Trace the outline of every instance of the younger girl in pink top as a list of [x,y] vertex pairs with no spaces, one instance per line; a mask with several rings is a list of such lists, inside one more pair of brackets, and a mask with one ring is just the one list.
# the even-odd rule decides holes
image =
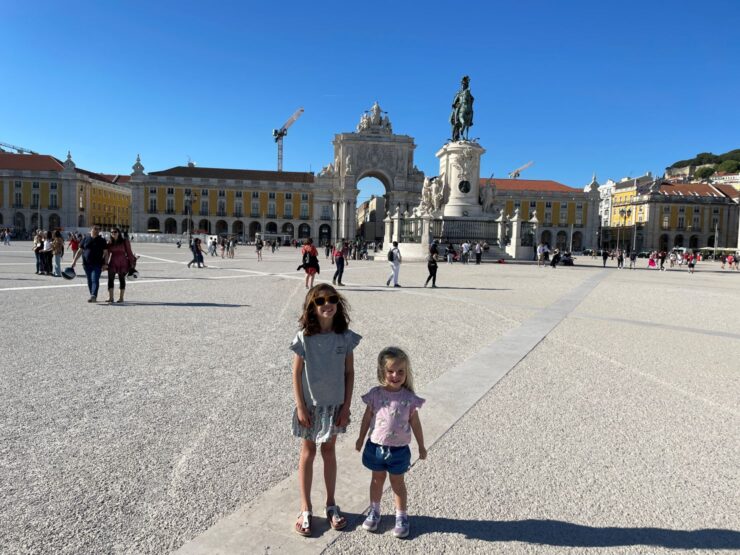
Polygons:
[[427,455],[418,410],[426,402],[414,393],[411,365],[407,354],[398,347],[387,347],[379,353],[377,373],[380,384],[361,397],[367,405],[356,446],[356,451],[360,451],[369,430],[371,435],[365,444],[362,456],[363,465],[372,471],[370,490],[371,509],[363,525],[364,530],[376,532],[380,521],[380,503],[386,475],[390,477],[396,509],[396,523],[393,533],[396,538],[403,538],[409,535],[409,523],[407,513],[407,494],[403,476],[410,466],[411,453],[409,448],[412,432],[417,441],[420,459],[425,459]]

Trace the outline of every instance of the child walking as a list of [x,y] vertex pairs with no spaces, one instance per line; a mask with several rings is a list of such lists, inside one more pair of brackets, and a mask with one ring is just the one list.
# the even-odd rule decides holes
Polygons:
[[331,527],[339,531],[347,525],[346,519],[341,514],[334,497],[337,471],[335,448],[336,434],[345,432],[349,421],[354,379],[353,352],[362,337],[349,329],[348,303],[331,285],[320,284],[308,290],[299,322],[301,328],[289,348],[294,352],[292,366],[293,391],[296,405],[292,420],[293,435],[302,439],[299,463],[299,487],[301,502],[301,511],[295,524],[295,532],[303,536],[311,536],[312,514],[311,491],[315,455],[319,443],[324,466],[324,477],[327,495],[325,513]]
[[410,527],[407,512],[407,494],[403,474],[409,470],[411,453],[409,447],[412,432],[417,442],[420,460],[427,456],[418,410],[425,401],[414,394],[412,369],[408,355],[398,347],[387,347],[381,351],[378,357],[377,375],[380,385],[371,389],[361,400],[367,404],[355,450],[360,451],[368,432],[370,436],[362,452],[362,464],[372,471],[370,490],[371,507],[363,526],[366,531],[377,531],[380,520],[380,503],[386,475],[389,475],[396,508],[396,521],[393,533],[396,538],[408,537]]

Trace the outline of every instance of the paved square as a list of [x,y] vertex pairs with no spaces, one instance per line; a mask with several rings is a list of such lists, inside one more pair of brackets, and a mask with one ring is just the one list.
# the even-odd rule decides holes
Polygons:
[[[684,271],[606,270],[586,259],[574,268],[542,269],[523,264],[440,265],[437,290],[421,288],[427,273],[424,264],[403,264],[399,289],[385,288],[386,263],[352,261],[345,272],[346,294],[352,307],[352,328],[364,337],[355,355],[356,379],[352,415],[361,415],[360,395],[374,385],[374,359],[381,347],[397,343],[410,351],[420,395],[430,400],[420,413],[430,451],[408,474],[412,536],[402,543],[391,537],[387,515],[377,536],[363,532],[354,517],[347,533],[323,531],[307,542],[289,531],[299,503],[295,479],[298,444],[289,434],[292,403],[288,349],[305,291],[297,251],[285,247],[258,264],[250,247],[240,247],[235,260],[207,257],[208,269],[186,269],[189,252],[171,245],[135,244],[142,278],[129,285],[125,305],[88,304],[84,279],[71,282],[35,275],[28,242],[0,248],[0,300],[4,324],[0,392],[0,552],[9,553],[272,553],[462,552],[557,553],[587,551],[639,553],[740,550],[740,378],[738,373],[740,276],[705,261],[692,277]],[[339,502],[349,514],[365,509],[369,475],[352,471],[359,463],[352,449],[359,425],[357,419],[339,445]],[[315,482],[314,512],[319,515],[324,502]],[[322,280],[331,278],[332,267],[322,256]],[[390,495],[384,495],[383,514],[391,515]],[[255,526],[255,515],[263,515],[267,525]]]

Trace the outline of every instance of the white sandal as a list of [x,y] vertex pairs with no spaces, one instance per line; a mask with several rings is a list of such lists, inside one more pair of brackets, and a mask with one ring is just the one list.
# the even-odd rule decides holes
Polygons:
[[295,532],[300,535],[306,537],[311,536],[312,530],[311,531],[312,515],[312,511],[304,511],[298,514],[298,520],[295,524]]

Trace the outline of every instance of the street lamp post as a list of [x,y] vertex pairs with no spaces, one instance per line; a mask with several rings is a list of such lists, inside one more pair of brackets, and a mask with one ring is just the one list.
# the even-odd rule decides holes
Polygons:
[[[629,217],[630,217],[632,212],[629,208],[625,210],[624,208],[623,208],[619,210],[619,213],[623,220],[623,226],[621,227],[626,227],[626,222]],[[620,248],[620,243],[619,236],[620,226],[618,226],[617,251],[618,250],[624,250]]]

